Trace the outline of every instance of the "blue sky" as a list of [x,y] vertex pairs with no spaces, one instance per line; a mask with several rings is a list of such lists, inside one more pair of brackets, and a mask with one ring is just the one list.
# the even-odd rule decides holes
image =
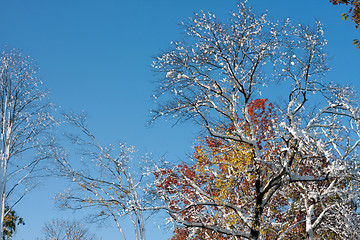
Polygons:
[[[237,1],[229,0],[106,0],[101,1],[87,0],[31,0],[2,0],[0,4],[0,44],[22,49],[27,54],[34,57],[40,69],[40,76],[49,92],[51,100],[62,110],[86,111],[89,115],[89,127],[100,139],[104,144],[113,143],[120,140],[136,146],[140,152],[152,152],[157,156],[167,153],[167,161],[180,161],[190,152],[198,131],[191,123],[182,124],[172,128],[172,123],[160,121],[150,128],[146,127],[146,123],[149,119],[149,110],[153,105],[150,97],[155,86],[154,82],[156,78],[151,69],[152,57],[169,46],[170,41],[182,38],[179,22],[184,21],[200,10],[212,11],[221,19],[226,19],[230,10],[235,9]],[[321,21],[326,29],[325,35],[328,40],[327,52],[329,53],[331,70],[326,76],[328,80],[352,85],[360,90],[360,52],[351,43],[353,38],[360,38],[360,29],[356,30],[353,24],[341,20],[340,14],[347,10],[343,7],[333,6],[326,0],[307,0],[299,1],[277,0],[253,0],[249,2],[257,13],[263,13],[268,9],[269,17],[275,20],[283,20],[288,17],[294,22],[312,24],[316,18]],[[45,179],[40,187],[28,195],[15,209],[25,219],[26,225],[20,227],[15,239],[33,239],[40,235],[43,224],[53,218],[79,218],[80,214],[55,209],[53,198],[55,192],[66,188],[62,181],[55,179]],[[106,239],[116,239],[118,235],[114,225],[110,222],[107,228],[99,229],[95,226],[91,226],[92,231]],[[166,239],[172,234],[162,230],[155,230],[156,226],[148,224],[148,239]],[[149,220],[164,225],[163,215]]]

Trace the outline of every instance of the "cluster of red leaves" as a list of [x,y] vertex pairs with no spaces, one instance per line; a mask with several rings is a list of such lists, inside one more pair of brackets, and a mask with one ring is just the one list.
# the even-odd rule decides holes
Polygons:
[[[220,240],[226,240],[231,238],[226,236],[225,236],[216,232],[205,229],[201,229],[203,230],[198,231],[195,234],[192,239],[195,240],[213,239]],[[190,237],[191,231],[187,228],[175,228],[174,232],[174,236],[170,239],[173,240],[183,240],[188,239],[189,235]]]
[[174,194],[175,192],[175,191],[171,186],[172,184],[176,185],[180,185],[179,184],[177,180],[177,176],[169,169],[160,169],[159,171],[154,173],[155,179],[157,180],[163,176],[166,176],[166,178],[162,179],[164,180],[160,182],[155,186],[159,189],[161,189],[165,191],[170,194]]
[[218,148],[222,146],[223,144],[223,142],[212,137],[205,137],[205,140],[209,148]]
[[[164,191],[168,196],[176,195],[176,197],[170,199],[169,206],[172,210],[178,211],[180,206],[186,206],[190,204],[190,200],[194,201],[198,201],[199,197],[196,191],[193,187],[188,180],[193,181],[197,186],[202,186],[212,180],[212,175],[210,174],[206,177],[200,178],[196,176],[196,169],[197,165],[188,166],[187,164],[183,163],[176,166],[172,169],[161,169],[154,174],[156,181],[158,182],[156,186],[159,192]],[[188,211],[194,211],[194,209],[191,209],[181,212],[182,215],[188,215]],[[201,211],[202,207],[200,205],[196,211]]]
[[276,117],[273,111],[274,107],[272,103],[268,103],[268,99],[257,99],[252,101],[251,101],[248,108],[248,112],[251,118],[251,121],[254,127],[254,131],[257,136],[256,137],[259,150],[263,148],[262,144],[263,142],[267,143],[269,139],[273,137],[274,133],[273,126],[273,122],[275,121]]
[[262,150],[264,159],[270,160],[274,158],[276,159],[280,152],[281,147],[279,142],[275,140],[275,136],[274,125],[277,119],[277,117],[274,111],[274,107],[272,103],[267,101],[269,99],[258,99],[251,101],[248,108],[248,112],[251,118],[252,125],[254,126],[254,132],[256,136],[257,142],[257,146],[259,150]]

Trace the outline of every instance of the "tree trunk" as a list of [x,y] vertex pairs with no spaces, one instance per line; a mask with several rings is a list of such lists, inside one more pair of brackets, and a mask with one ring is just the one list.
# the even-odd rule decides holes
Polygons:
[[260,234],[260,221],[263,211],[262,202],[263,204],[263,195],[261,192],[261,188],[260,179],[257,179],[255,183],[256,195],[256,201],[254,214],[254,218],[251,229],[250,234],[251,234],[251,238],[252,240],[256,240],[259,238]]

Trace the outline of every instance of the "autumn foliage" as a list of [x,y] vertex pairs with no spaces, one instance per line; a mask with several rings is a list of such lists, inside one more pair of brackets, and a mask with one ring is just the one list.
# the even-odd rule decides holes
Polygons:
[[[191,165],[183,163],[171,169],[162,169],[155,174],[156,179],[160,180],[157,186],[159,191],[170,197],[166,199],[171,210],[178,211],[185,222],[195,221],[200,224],[204,223],[225,228],[234,228],[243,230],[247,228],[246,224],[230,206],[241,206],[243,213],[254,211],[254,202],[252,198],[256,195],[256,174],[253,169],[255,164],[253,156],[254,147],[244,143],[238,143],[206,136],[195,148],[194,157],[195,163]],[[277,120],[273,110],[273,105],[266,99],[256,99],[249,104],[248,112],[255,127],[254,131],[257,136],[257,148],[263,152],[264,158],[269,162],[273,161],[279,151],[279,145],[273,138],[273,122]],[[175,235],[172,239],[186,239],[190,236],[194,239],[231,239],[227,235],[208,229],[204,229],[193,232],[186,227],[175,229]],[[270,173],[271,168],[265,164],[261,166],[261,174],[265,180],[266,175]],[[274,200],[279,208],[287,201],[281,196],[276,196]],[[250,135],[250,126],[240,119],[243,129]],[[231,125],[222,130],[228,134],[233,134]],[[281,215],[272,214],[274,220]],[[272,234],[268,234],[270,240]],[[225,207],[225,203],[230,205]],[[205,204],[197,204],[203,202]]]
[[[357,29],[360,25],[360,1],[358,0],[331,0],[329,1],[335,5],[345,4],[351,6],[348,12],[348,14],[352,14],[351,17],[351,18],[355,23]],[[347,13],[346,13],[342,15],[345,16],[343,17],[347,18]]]
[[[274,173],[274,165],[278,164],[282,149],[286,146],[274,136],[274,129],[276,118],[273,105],[266,99],[256,99],[249,104],[248,112],[257,138],[256,146],[234,142],[212,137],[207,137],[200,139],[193,156],[194,164],[185,163],[165,169],[161,169],[155,174],[158,191],[168,204],[171,216],[183,225],[175,228],[172,240],[189,239],[243,239],[244,235],[233,236],[217,229],[236,229],[240,232],[245,232],[249,229],[255,229],[257,224],[261,226],[260,231],[261,239],[277,239],[281,234],[284,239],[303,239],[307,238],[306,227],[306,205],[313,204],[314,216],[319,216],[323,211],[326,205],[339,199],[327,198],[321,202],[309,197],[309,193],[318,192],[324,192],[329,186],[332,180],[302,182],[300,185],[297,181],[288,179],[288,184],[280,185],[278,191],[271,192],[268,202],[261,211],[257,213],[257,202],[267,200],[258,189],[265,189]],[[304,152],[296,152],[293,157],[292,171],[299,176],[324,176],[329,163],[321,153],[310,155]],[[314,236],[329,239],[339,239],[340,236],[330,230],[318,230]],[[243,129],[250,134],[250,126],[242,119],[238,119]],[[261,150],[262,161],[253,158],[255,149]],[[259,217],[258,222],[253,221],[249,224],[244,216]],[[228,134],[233,134],[231,125],[222,130]],[[198,224],[197,228],[187,227],[187,223]],[[334,224],[329,221],[329,225]]]
[[[214,14],[201,12],[183,24],[186,41],[175,41],[168,50],[155,57],[154,68],[161,76],[157,93],[157,108],[152,111],[154,119],[168,117],[178,121],[195,120],[208,135],[200,138],[194,149],[193,162],[186,161],[178,166],[169,165],[157,168],[156,178],[157,192],[172,221],[177,223],[176,237],[181,235],[183,239],[217,239],[221,237],[232,239],[359,239],[360,223],[357,208],[358,202],[358,148],[360,144],[360,112],[353,89],[321,80],[328,69],[327,56],[323,49],[326,44],[321,24],[317,22],[315,26],[292,25],[288,20],[283,24],[274,23],[266,19],[266,14],[258,16],[243,1],[239,1],[237,11],[231,13],[230,21],[222,22]],[[265,88],[275,92],[282,101],[272,105],[267,99],[256,99]]]
[[[360,1],[358,0],[331,0],[329,1],[335,5],[345,4],[351,6],[347,13],[345,13],[341,14],[343,18],[343,19],[347,20],[349,16],[350,13],[351,15],[351,20],[354,21],[356,29],[357,28],[360,26]],[[357,50],[358,49],[360,48],[360,43],[359,39],[354,39],[353,42],[353,44],[357,46]]]

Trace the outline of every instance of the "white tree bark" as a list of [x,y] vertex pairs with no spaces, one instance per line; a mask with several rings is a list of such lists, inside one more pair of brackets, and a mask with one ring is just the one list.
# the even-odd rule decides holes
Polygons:
[[23,56],[21,52],[16,50],[4,50],[0,55],[0,126],[1,130],[0,147],[0,194],[1,198],[0,203],[0,239],[3,239],[3,224],[6,213],[4,212],[5,204],[9,204],[10,209],[15,204],[22,198],[26,191],[21,193],[19,199],[12,199],[12,203],[7,202],[9,196],[15,192],[15,189],[25,182],[30,173],[34,171],[35,167],[42,158],[43,160],[45,156],[34,156],[28,160],[19,158],[19,155],[31,151],[36,155],[36,149],[45,146],[41,140],[52,123],[52,119],[49,113],[50,106],[46,101],[46,93],[40,89],[41,82],[36,76],[36,70],[34,65],[28,57]]

